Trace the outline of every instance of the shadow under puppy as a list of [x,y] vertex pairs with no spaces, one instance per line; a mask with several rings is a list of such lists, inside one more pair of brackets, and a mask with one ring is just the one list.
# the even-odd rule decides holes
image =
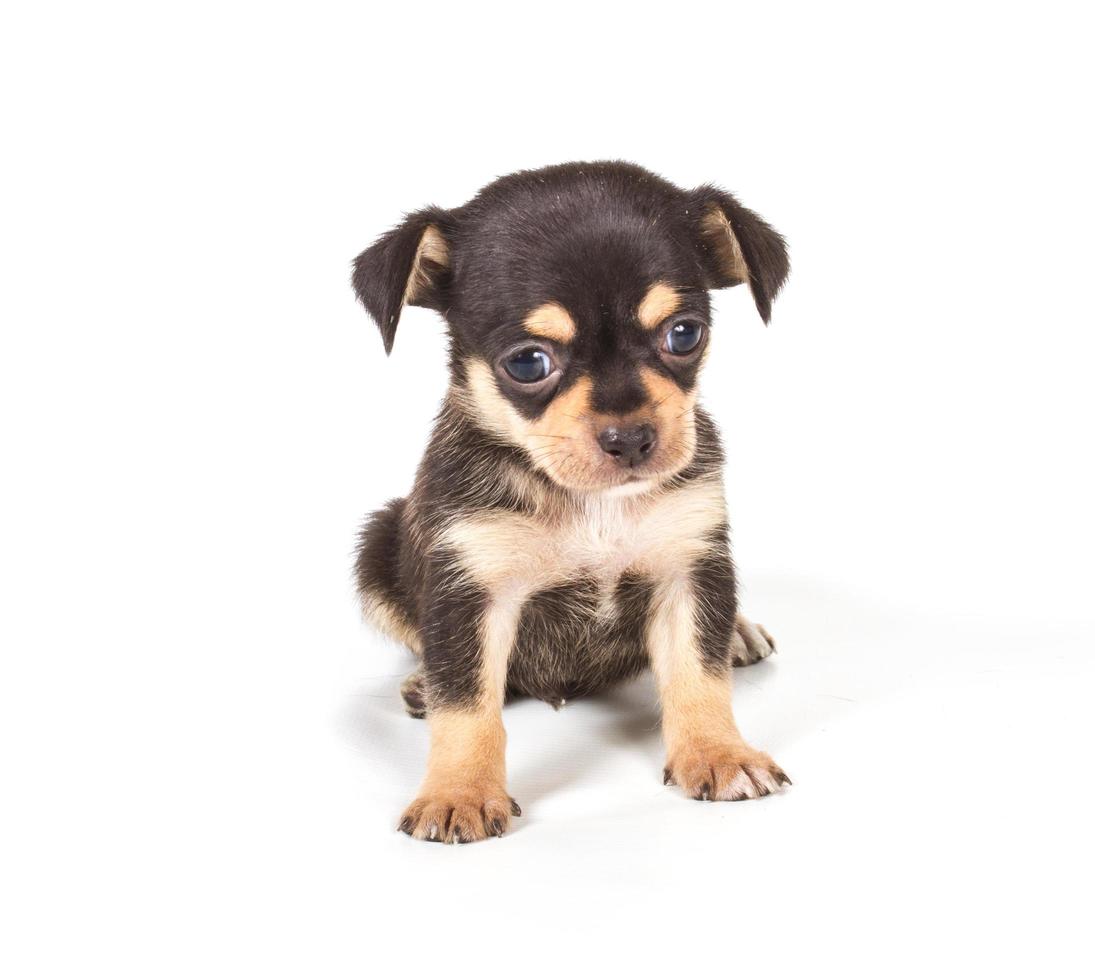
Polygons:
[[749,747],[737,730],[731,708],[731,665],[756,662],[773,651],[769,635],[737,613],[721,471],[723,458],[716,427],[696,402],[696,385],[711,333],[708,289],[748,283],[764,322],[789,269],[785,242],[764,220],[715,187],[683,191],[638,166],[614,162],[564,165],[502,177],[455,211],[430,208],[414,213],[355,259],[353,285],[390,351],[404,304],[441,311],[449,327],[451,383],[410,494],[371,516],[361,534],[356,570],[367,618],[418,654],[422,666],[402,687],[408,711],[430,721],[431,744],[426,778],[399,827],[419,839],[467,842],[502,833],[519,810],[506,787],[502,709],[507,694],[528,695],[558,705],[653,667],[659,689],[667,754],[665,777],[696,799],[739,800],[773,793],[790,780],[768,755]]

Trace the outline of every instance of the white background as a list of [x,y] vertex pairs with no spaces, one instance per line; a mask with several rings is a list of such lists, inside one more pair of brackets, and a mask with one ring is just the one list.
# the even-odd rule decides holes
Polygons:
[[[664,969],[725,975],[1091,975],[1093,518],[1091,34],[1080,5],[592,4],[7,5],[0,25],[2,292],[2,829],[3,972],[10,977],[320,977],[602,974]],[[348,286],[349,260],[411,208],[459,205],[495,175],[547,163],[609,157],[636,160],[683,186],[716,181],[768,218],[791,241],[793,276],[765,330],[742,289],[721,294],[704,396],[728,443],[727,484],[746,611],[778,636],[779,656],[738,674],[737,711],[745,733],[789,770],[795,787],[763,802],[699,805],[662,786],[656,705],[648,682],[555,713],[537,702],[507,708],[511,789],[526,811],[508,837],[461,849],[417,844],[393,830],[423,771],[427,729],[402,714],[396,689],[411,660],[361,625],[349,580],[353,534],[363,514],[407,490],[445,381],[443,327],[432,312],[407,310],[390,360]]]

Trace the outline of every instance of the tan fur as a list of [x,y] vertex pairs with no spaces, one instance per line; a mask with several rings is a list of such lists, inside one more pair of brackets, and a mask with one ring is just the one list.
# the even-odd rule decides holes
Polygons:
[[639,372],[650,399],[652,417],[658,433],[659,452],[664,468],[676,473],[691,461],[696,448],[695,413],[696,391],[685,392],[665,376],[647,367],[642,367]]
[[480,637],[481,657],[480,674],[481,704],[484,711],[500,713],[504,702],[508,659],[513,647],[522,606],[527,594],[520,583],[508,587],[504,584],[492,590],[490,603],[480,625]]
[[750,274],[738,240],[726,215],[719,206],[712,206],[702,220],[702,227],[707,239],[715,249],[726,275],[740,283],[749,282]]
[[631,421],[650,421],[658,431],[658,445],[648,471],[639,474],[656,484],[679,472],[691,460],[696,444],[694,407],[696,395],[684,392],[669,379],[646,367],[640,373],[649,398],[645,406],[623,418],[596,413],[591,407],[592,383],[588,377],[579,378],[568,390],[554,399],[539,419],[527,420],[501,395],[493,370],[483,361],[473,359],[466,362],[467,385],[457,396],[483,426],[508,442],[527,450],[535,466],[564,488],[585,491],[624,487],[636,476],[616,465],[596,443],[597,434],[610,424],[625,424]]
[[553,340],[563,344],[570,344],[576,333],[576,326],[568,311],[558,303],[550,302],[541,305],[528,314],[524,322],[525,330],[531,334]]
[[415,838],[466,842],[504,833],[515,807],[505,788],[505,733],[500,717],[505,695],[506,672],[524,596],[517,589],[498,589],[480,625],[481,663],[480,703],[470,710],[429,709],[431,743],[426,777],[415,800],[404,813],[401,826]]
[[507,441],[526,450],[536,466],[561,485],[577,489],[594,489],[594,474],[603,471],[605,481],[612,473],[598,458],[602,453],[588,435],[591,417],[590,400],[592,385],[588,378],[582,377],[568,390],[554,399],[540,418],[531,421],[523,418],[498,390],[494,373],[484,361],[472,360],[467,363],[468,382],[465,403],[483,425]]
[[640,324],[645,330],[654,330],[669,316],[679,308],[681,301],[679,293],[667,283],[659,281],[653,284],[649,289],[637,309],[637,317]]
[[653,599],[647,637],[653,667],[662,695],[664,736],[671,756],[683,747],[720,731],[728,738],[737,737],[730,705],[730,675],[728,671],[719,676],[710,674],[704,667],[696,639],[694,599],[687,574],[675,574],[660,582]]
[[507,793],[505,782],[505,735],[499,707],[469,711],[430,711],[430,752],[426,776],[416,798],[404,812],[399,827],[419,839],[467,842],[499,835],[507,828],[510,816],[520,812]]
[[366,620],[376,629],[403,644],[421,657],[422,651],[421,639],[418,632],[395,607],[369,592],[363,598],[363,613]]
[[452,550],[455,559],[474,580],[493,594],[527,595],[584,574],[609,584],[628,571],[656,577],[687,569],[709,546],[707,536],[726,520],[722,481],[715,476],[675,489],[631,497],[588,496],[577,499],[560,495],[545,499],[542,509],[526,515],[498,509],[455,521],[441,537],[441,545]]
[[706,799],[734,799],[755,798],[777,790],[786,777],[768,756],[746,745],[738,730],[731,710],[731,674],[728,668],[715,672],[706,667],[696,641],[695,602],[687,575],[679,574],[666,577],[659,583],[653,600],[647,634],[647,642],[662,701],[664,737],[667,751],[666,780],[679,784],[689,796]]
[[435,225],[429,225],[423,230],[404,292],[403,301],[404,305],[414,303],[429,283],[428,274],[423,264],[425,259],[447,269],[450,263],[449,246]]

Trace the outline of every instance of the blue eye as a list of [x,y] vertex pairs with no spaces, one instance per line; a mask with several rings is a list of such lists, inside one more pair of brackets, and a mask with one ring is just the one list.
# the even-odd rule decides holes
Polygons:
[[698,347],[703,337],[703,329],[700,324],[692,321],[679,321],[672,326],[666,337],[665,348],[670,353],[681,355],[690,353]]
[[551,374],[553,367],[551,359],[546,352],[538,349],[527,349],[513,355],[504,362],[505,371],[515,380],[525,384],[534,383],[545,379]]

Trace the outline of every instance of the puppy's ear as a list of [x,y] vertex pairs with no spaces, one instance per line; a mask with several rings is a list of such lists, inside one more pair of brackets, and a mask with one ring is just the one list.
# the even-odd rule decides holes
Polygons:
[[704,185],[693,192],[690,213],[696,221],[702,257],[709,276],[710,288],[722,288],[748,282],[762,320],[767,324],[770,319],[772,302],[788,275],[789,261],[786,243],[782,236],[758,215],[742,205],[731,195],[716,188]]
[[436,208],[429,208],[408,215],[402,224],[388,232],[356,258],[353,265],[352,285],[358,298],[380,328],[386,353],[390,354],[403,305],[407,304],[442,310],[450,274],[450,248],[447,236],[452,226],[449,213]]

